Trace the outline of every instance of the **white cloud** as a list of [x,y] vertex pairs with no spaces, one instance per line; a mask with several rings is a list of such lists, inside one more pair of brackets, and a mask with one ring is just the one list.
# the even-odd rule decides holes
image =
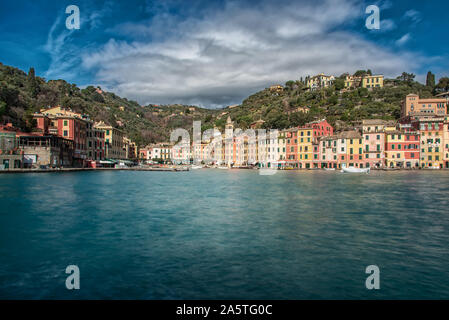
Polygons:
[[404,35],[396,41],[397,46],[398,45],[401,46],[408,42],[411,38],[410,34],[408,33]]
[[394,21],[390,19],[381,19],[380,24],[380,30],[383,31],[390,31],[397,28],[395,27],[397,27]]
[[403,19],[407,19],[413,21],[411,22],[417,23],[421,21],[422,20],[420,12],[414,9],[410,9],[404,13]]
[[353,72],[358,69],[369,68],[378,73],[383,73],[388,76],[395,76],[406,70],[411,70],[419,64],[419,57],[387,50],[353,33],[337,31],[339,26],[349,21],[363,18],[362,10],[355,2],[342,0],[324,0],[308,4],[288,3],[263,3],[256,7],[245,7],[235,2],[229,2],[222,11],[209,11],[204,14],[182,20],[165,12],[155,15],[152,20],[139,23],[123,23],[107,30],[114,35],[133,37],[132,41],[120,41],[112,38],[100,48],[84,50],[81,55],[83,69],[96,74],[95,84],[142,103],[186,103],[212,107],[240,103],[243,98],[273,83],[283,83],[288,80],[321,72],[338,75],[345,72]]

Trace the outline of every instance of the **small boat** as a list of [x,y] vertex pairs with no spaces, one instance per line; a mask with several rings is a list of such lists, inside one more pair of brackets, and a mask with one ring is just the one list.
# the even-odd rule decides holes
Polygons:
[[191,168],[192,170],[201,169],[204,167],[200,165],[192,165]]
[[347,167],[343,167],[341,171],[343,173],[370,173],[370,168],[363,168]]
[[334,171],[337,169],[333,168],[324,168],[325,171]]
[[276,174],[277,170],[278,169],[268,168],[260,168],[258,171],[260,176],[261,175],[272,175]]
[[218,166],[217,169],[226,170],[230,169],[229,168],[225,166]]

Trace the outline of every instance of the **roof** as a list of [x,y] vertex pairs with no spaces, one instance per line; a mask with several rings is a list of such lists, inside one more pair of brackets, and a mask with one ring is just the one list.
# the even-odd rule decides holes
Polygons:
[[360,132],[356,131],[352,130],[354,131],[346,131],[342,132],[337,135],[337,138],[342,139],[358,139],[362,138],[362,136]]
[[395,124],[397,123],[393,120],[374,119],[365,119],[367,120],[362,120],[362,125],[375,125],[377,124],[382,125],[386,125]]

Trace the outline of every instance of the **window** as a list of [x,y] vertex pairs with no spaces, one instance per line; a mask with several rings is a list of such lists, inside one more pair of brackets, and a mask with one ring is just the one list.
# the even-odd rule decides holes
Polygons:
[[67,137],[68,135],[68,131],[66,130],[65,129],[63,133],[64,137]]
[[377,137],[377,140],[380,140],[380,135],[377,135],[376,139]]
[[64,120],[64,124],[62,125],[67,126],[68,124],[67,120]]

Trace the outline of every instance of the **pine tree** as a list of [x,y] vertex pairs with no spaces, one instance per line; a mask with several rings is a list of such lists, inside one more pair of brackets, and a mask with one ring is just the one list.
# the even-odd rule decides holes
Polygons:
[[38,84],[35,75],[35,71],[33,67],[32,66],[29,70],[27,78],[27,81],[28,89],[32,97],[34,98],[37,96],[38,90]]
[[435,75],[430,71],[428,71],[426,79],[426,86],[433,88],[435,87]]

